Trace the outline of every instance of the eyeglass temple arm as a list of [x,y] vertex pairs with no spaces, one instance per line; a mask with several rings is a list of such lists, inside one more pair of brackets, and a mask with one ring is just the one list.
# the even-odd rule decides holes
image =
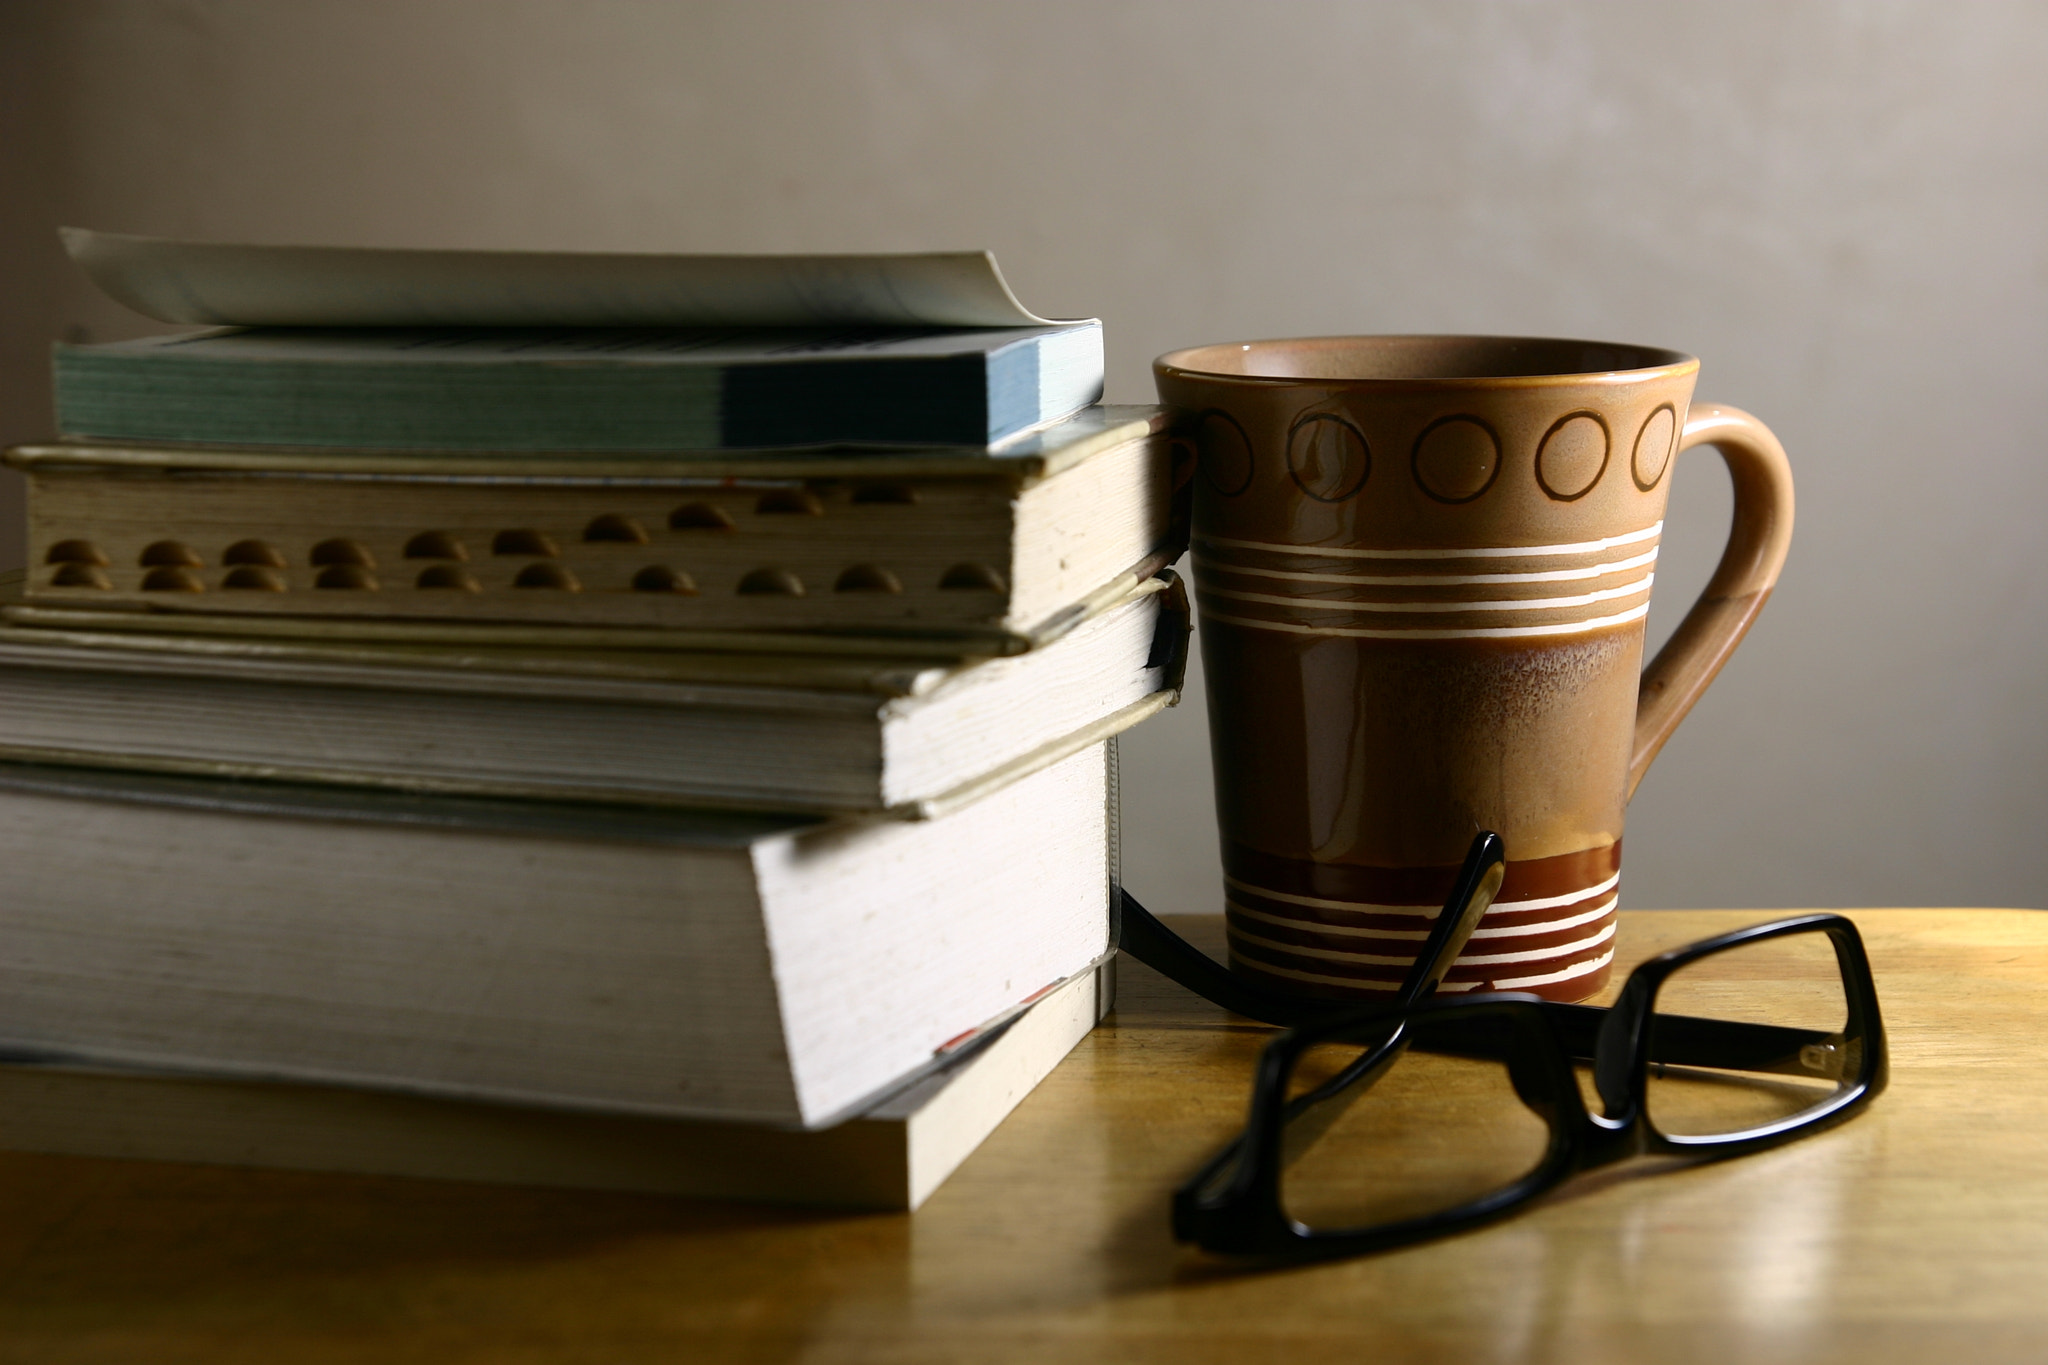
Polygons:
[[[1182,986],[1232,1012],[1267,1023],[1288,1026],[1360,1012],[1357,1003],[1298,997],[1257,985],[1239,977],[1166,927],[1126,890],[1120,888],[1117,923],[1112,926],[1119,948]],[[1469,847],[1443,911],[1437,915],[1415,963],[1390,1005],[1408,1005],[1435,990],[1497,894],[1504,874],[1504,846],[1499,834],[1482,830]]]
[[[1393,1009],[1404,1008],[1434,994],[1495,899],[1505,878],[1504,843],[1496,833],[1483,831],[1475,837],[1443,909],[1438,914],[1416,960],[1397,991]],[[1398,1024],[1332,1078],[1287,1102],[1281,1117],[1281,1165],[1290,1165],[1311,1147],[1340,1115],[1375,1085],[1407,1048],[1406,1024]],[[1328,1101],[1340,1098],[1344,1102],[1334,1105]]]
[[[1814,1061],[1830,1062],[1837,1073],[1841,1066],[1843,1037],[1840,1033],[1659,1013],[1652,1015],[1650,1060],[1658,1063],[1808,1076],[1831,1069],[1829,1065],[1815,1066]],[[1599,1029],[1610,1011],[1602,1007],[1543,1002],[1544,1010],[1575,1059],[1590,1061],[1597,1057]],[[1818,1047],[1824,1051],[1817,1056],[1807,1050]]]
[[1473,839],[1443,910],[1438,914],[1412,968],[1397,991],[1397,1003],[1406,1006],[1435,993],[1498,894],[1505,875],[1505,852],[1502,837],[1491,831],[1480,831]]
[[1334,1001],[1327,1009],[1318,1002],[1296,999],[1243,980],[1162,924],[1126,890],[1120,890],[1120,919],[1117,948],[1187,989],[1231,1012],[1266,1023],[1289,1026],[1340,1011]]

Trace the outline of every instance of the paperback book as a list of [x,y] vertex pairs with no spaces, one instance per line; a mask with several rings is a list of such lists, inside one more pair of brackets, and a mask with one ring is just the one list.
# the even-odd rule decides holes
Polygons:
[[934,817],[1128,728],[1177,699],[1191,629],[1184,590],[1169,570],[1046,647],[1013,657],[919,666],[899,660],[657,651],[602,651],[218,637],[91,629],[91,616],[69,628],[0,626],[0,757],[41,762],[487,794]]
[[554,1110],[302,1083],[268,1083],[74,1066],[0,1063],[0,1149],[95,1157],[389,1175],[493,1184],[612,1190],[883,1210],[914,1210],[945,1181],[1096,1024],[1112,1003],[1112,963],[1068,981],[931,1072],[838,1125],[812,1130],[723,1122]]
[[1030,647],[1179,556],[1187,535],[1174,452],[1157,408],[1090,409],[1089,413],[999,451],[680,458],[654,463],[566,467],[558,461],[497,460],[479,470],[445,460],[67,445],[21,447],[6,458],[28,476],[31,604],[188,617],[276,618],[278,630],[302,630],[304,621],[351,620],[626,627],[684,632],[727,632],[977,638],[988,653]]
[[95,770],[0,765],[0,856],[14,872],[0,911],[0,1052],[18,1062],[251,1081],[297,1082],[600,1113],[822,1127],[865,1109],[1063,982],[1093,970],[1108,953],[1113,814],[1106,746],[1099,743],[946,815],[925,822],[853,821],[408,795]]
[[847,444],[985,444],[1058,419],[1101,398],[1103,357],[1099,322],[1051,323],[1021,309],[986,252],[927,257],[683,257],[236,246],[68,231],[72,255],[112,297],[166,321],[228,324],[230,330],[56,348],[57,425],[66,436],[104,440],[438,451],[650,451]]

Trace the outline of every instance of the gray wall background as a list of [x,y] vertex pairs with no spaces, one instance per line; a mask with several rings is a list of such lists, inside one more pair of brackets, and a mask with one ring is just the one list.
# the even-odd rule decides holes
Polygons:
[[[1661,759],[1630,810],[1626,905],[2043,904],[2048,857],[2048,609],[2048,466],[2039,449],[2048,299],[2048,6],[1923,0],[1370,4],[1093,0],[1029,3],[640,3],[635,0],[6,0],[0,17],[0,439],[43,434],[48,341],[139,334],[149,325],[90,295],[55,247],[56,223],[223,240],[684,251],[994,249],[1027,304],[1107,321],[1112,400],[1149,401],[1151,356],[1194,342],[1288,334],[1446,330],[1576,335],[1677,346],[1704,358],[1700,396],[1758,412],[1790,449],[1799,481],[1798,529],[1787,575],[1757,630]],[[1187,704],[1126,740],[1127,880],[1159,910],[1216,909],[1204,711],[1196,678]],[[1706,577],[1729,517],[1725,476],[1705,450],[1680,462],[1652,623],[1654,644]],[[0,487],[0,562],[20,557],[19,491]]]

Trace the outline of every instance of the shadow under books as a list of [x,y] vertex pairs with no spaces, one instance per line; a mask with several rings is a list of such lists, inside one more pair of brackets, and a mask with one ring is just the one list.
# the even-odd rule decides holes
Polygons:
[[[526,1272],[585,1262],[606,1263],[617,1253],[645,1259],[651,1244],[672,1243],[680,1259],[700,1239],[716,1237],[742,1259],[792,1235],[803,1241],[829,1228],[836,1241],[864,1222],[855,1239],[869,1245],[871,1265],[902,1260],[888,1251],[907,1242],[907,1220],[896,1216],[637,1194],[516,1188],[378,1176],[324,1174],[0,1153],[0,1323],[56,1322],[85,1313],[101,1325],[203,1314],[207,1302],[270,1298],[329,1301],[347,1285],[417,1286],[451,1275],[468,1282],[523,1281]],[[800,1258],[787,1257],[794,1277]]]

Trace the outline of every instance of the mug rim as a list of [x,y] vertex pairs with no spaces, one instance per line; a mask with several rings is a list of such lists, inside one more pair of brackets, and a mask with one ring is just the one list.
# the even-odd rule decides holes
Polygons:
[[[1503,335],[1402,333],[1310,336],[1213,343],[1166,352],[1153,361],[1155,377],[1183,377],[1204,382],[1257,387],[1325,387],[1372,390],[1532,388],[1565,384],[1634,383],[1675,376],[1700,368],[1698,357],[1666,348],[1570,338]],[[1619,352],[1642,363],[1604,368],[1496,374],[1396,374],[1368,375],[1258,374],[1215,367],[1222,356],[1269,349],[1330,350],[1361,343],[1437,345],[1464,344],[1475,348],[1556,347],[1595,347]]]

